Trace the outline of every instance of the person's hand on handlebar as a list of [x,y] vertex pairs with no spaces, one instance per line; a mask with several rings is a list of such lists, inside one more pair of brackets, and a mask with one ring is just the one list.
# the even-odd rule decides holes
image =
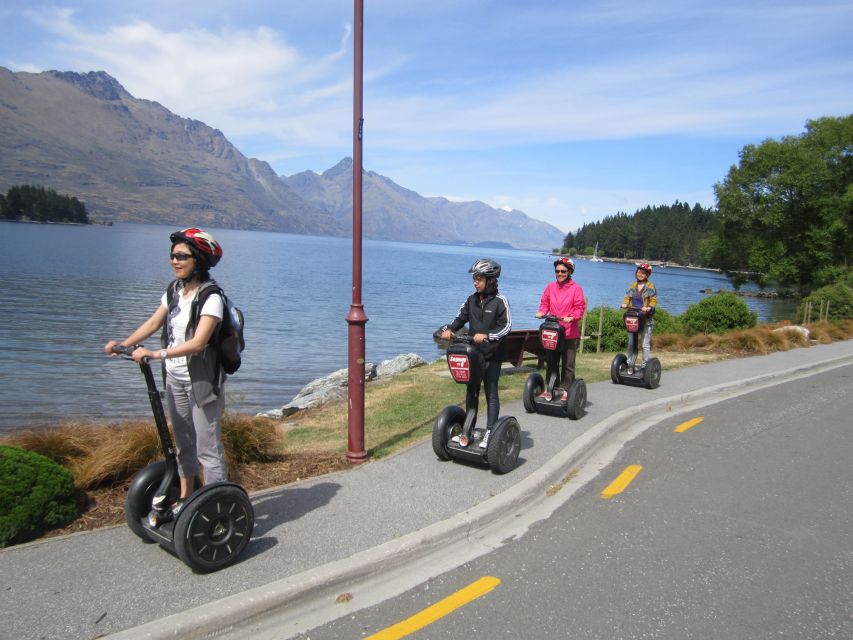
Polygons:
[[144,358],[151,359],[155,359],[159,357],[159,351],[153,351],[140,346],[134,350],[132,354],[132,358],[136,363],[140,363]]
[[[570,323],[574,321],[574,318],[571,316],[562,317],[558,317],[556,315],[552,316],[552,317],[561,322]],[[536,318],[541,318],[547,315],[543,312],[537,312],[535,315]]]
[[112,351],[113,347],[118,346],[120,343],[114,340],[110,340],[105,344],[104,348],[104,352],[112,357],[119,355]]
[[441,339],[448,340],[452,338],[453,336],[453,332],[449,329],[444,329],[441,333],[440,335]]
[[621,309],[622,307],[623,309],[628,307],[628,305],[624,303],[621,305]]
[[473,337],[473,341],[478,344],[482,343],[488,340],[488,335],[483,333],[476,333]]

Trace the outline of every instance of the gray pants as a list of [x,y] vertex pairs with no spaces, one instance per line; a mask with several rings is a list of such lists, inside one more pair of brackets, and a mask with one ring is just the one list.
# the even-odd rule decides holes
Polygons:
[[224,389],[220,389],[220,393],[217,400],[202,407],[196,405],[191,382],[182,382],[167,376],[166,385],[166,401],[176,440],[178,472],[181,477],[190,478],[198,475],[200,462],[203,469],[204,484],[227,480],[224,450],[221,440],[221,419],[224,408]]
[[627,361],[628,366],[634,366],[637,357],[636,348],[636,340],[642,338],[643,364],[647,363],[651,356],[651,338],[653,330],[654,322],[652,318],[648,318],[645,323],[642,331],[629,338]]

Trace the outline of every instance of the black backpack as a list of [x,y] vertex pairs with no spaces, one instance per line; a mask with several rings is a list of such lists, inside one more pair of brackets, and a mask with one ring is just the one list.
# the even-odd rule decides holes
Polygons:
[[[223,317],[212,337],[210,344],[215,347],[223,370],[229,375],[235,373],[241,365],[241,354],[245,347],[244,332],[244,313],[236,307],[214,280],[209,280],[200,285],[190,311],[193,326],[197,325],[200,318],[201,310],[208,297],[215,292],[223,298]],[[169,314],[163,328],[163,345],[169,344],[169,320],[173,309],[178,304],[175,295],[179,281],[175,280],[168,287],[166,293]]]

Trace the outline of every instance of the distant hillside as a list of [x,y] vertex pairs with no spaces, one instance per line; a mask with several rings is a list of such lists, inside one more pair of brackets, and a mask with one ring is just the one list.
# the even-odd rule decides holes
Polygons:
[[305,202],[285,186],[268,164],[244,156],[218,131],[202,123],[175,115],[157,103],[132,97],[115,79],[103,72],[82,74],[51,71],[37,74],[15,73],[0,67],[0,191],[22,184],[42,185],[77,197],[85,203],[92,219],[103,220],[203,225],[220,227],[271,230],[304,233],[336,233],[336,224],[328,215]]
[[[179,117],[156,102],[134,98],[116,80],[104,72],[74,73],[70,72],[14,73],[0,66],[0,193],[16,185],[41,185],[82,199],[92,220],[141,222],[279,231],[323,235],[348,235],[351,231],[352,160],[346,159],[320,175],[310,171],[280,178],[267,163],[245,157],[220,132],[198,121]],[[549,250],[562,244],[562,231],[517,211],[496,210],[480,202],[455,203],[442,198],[425,198],[373,172],[364,172],[364,234],[367,238],[447,243],[499,243],[503,246]]]
[[[487,247],[509,247],[548,250],[562,245],[564,234],[556,227],[530,217],[520,211],[506,211],[493,208],[481,202],[452,202],[442,197],[424,197],[395,183],[388,178],[371,171],[365,171],[363,177],[363,234],[370,238],[455,244],[464,243]],[[286,185],[305,200],[331,214],[349,229],[351,225],[352,205],[352,158],[347,158],[322,174],[309,171],[282,178]]]

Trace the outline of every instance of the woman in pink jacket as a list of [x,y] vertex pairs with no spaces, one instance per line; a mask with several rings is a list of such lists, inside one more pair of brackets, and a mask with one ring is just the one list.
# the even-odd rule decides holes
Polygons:
[[[586,303],[582,288],[572,278],[575,266],[571,258],[561,257],[554,261],[555,281],[548,284],[543,292],[536,317],[541,318],[547,315],[556,316],[560,325],[564,327],[565,333],[564,349],[561,355],[561,377],[562,399],[567,400],[569,387],[574,380],[575,362],[580,334],[579,326],[586,308]],[[547,390],[540,395],[547,395]]]

